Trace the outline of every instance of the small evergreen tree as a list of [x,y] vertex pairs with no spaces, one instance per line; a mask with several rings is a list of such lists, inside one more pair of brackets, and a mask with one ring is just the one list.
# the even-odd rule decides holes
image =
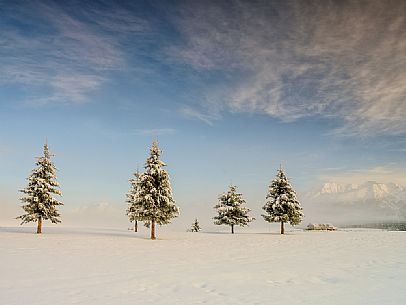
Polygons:
[[228,192],[223,194],[219,196],[219,202],[214,208],[218,211],[218,215],[214,217],[214,224],[219,225],[225,224],[231,226],[231,233],[234,234],[234,225],[247,226],[249,222],[253,221],[255,219],[247,215],[251,210],[242,206],[246,202],[242,197],[242,193],[237,193],[237,187],[232,185],[231,185]]
[[288,222],[292,225],[296,225],[300,223],[303,217],[302,208],[296,196],[296,194],[289,182],[282,168],[280,168],[277,173],[276,178],[271,183],[269,187],[269,191],[266,197],[267,200],[263,208],[267,215],[262,215],[267,222],[281,222],[281,234],[284,234],[284,223]]
[[202,229],[201,228],[197,219],[198,218],[196,218],[191,227],[191,232],[198,232]]
[[142,221],[142,213],[143,209],[142,202],[138,201],[137,199],[139,195],[140,183],[140,179],[141,175],[138,170],[134,174],[135,178],[134,179],[130,179],[131,187],[129,191],[126,196],[127,196],[127,200],[126,201],[128,204],[127,211],[126,209],[126,214],[129,218],[130,222],[134,222],[134,232],[138,232],[138,221]]
[[164,168],[165,163],[160,160],[160,156],[161,152],[156,141],[154,141],[150,150],[150,155],[145,164],[145,171],[139,178],[139,189],[135,204],[142,207],[140,214],[140,219],[142,219],[147,227],[151,227],[151,239],[155,239],[155,224],[161,225],[170,223],[171,219],[179,215],[179,209],[175,204],[175,202],[172,196],[172,191],[168,174]]
[[61,192],[59,189],[59,184],[56,180],[56,168],[51,159],[51,155],[47,143],[44,146],[44,156],[38,158],[37,167],[32,171],[31,175],[27,178],[28,182],[28,186],[25,189],[19,190],[26,195],[20,200],[26,204],[21,207],[27,213],[16,218],[22,220],[22,224],[30,222],[37,222],[37,232],[38,234],[42,233],[42,220],[49,220],[53,223],[60,223],[59,219],[60,215],[55,206],[62,205],[64,204],[52,197],[52,193],[61,196]]

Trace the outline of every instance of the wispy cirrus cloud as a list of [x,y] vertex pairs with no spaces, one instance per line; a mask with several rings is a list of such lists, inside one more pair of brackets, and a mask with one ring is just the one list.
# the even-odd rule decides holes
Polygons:
[[30,96],[30,105],[38,105],[52,103],[81,103],[87,101],[88,95],[98,89],[108,78],[109,73],[125,68],[125,56],[120,48],[120,35],[138,34],[148,32],[147,23],[138,17],[130,15],[123,9],[118,6],[112,6],[107,10],[103,10],[99,7],[90,3],[86,6],[72,5],[60,6],[54,2],[36,2],[23,5],[16,3],[11,3],[0,12],[0,16],[3,20],[0,38],[0,61],[1,71],[0,82],[18,83],[30,88],[40,88],[41,93]]
[[340,170],[329,173],[330,174],[326,173],[319,176],[319,180],[324,182],[329,181],[340,183],[362,183],[366,181],[375,181],[383,183],[390,183],[388,182],[397,183],[406,186],[406,178],[404,174],[404,168],[400,168],[397,166],[392,165],[388,165],[384,165],[367,168],[362,168],[347,170]]
[[285,2],[237,1],[225,2],[186,3],[179,11],[181,16],[175,22],[184,39],[182,44],[169,53],[202,73],[223,70],[239,76],[236,81],[227,91],[222,101],[226,109],[232,111],[262,113],[288,121],[313,116],[339,118],[343,123],[342,128],[335,130],[336,134],[362,135],[377,134],[403,134],[406,129],[406,47],[406,3],[402,1],[370,1],[348,2],[326,1],[289,1]]
[[61,74],[52,78],[49,83],[53,90],[50,95],[42,96],[33,96],[25,104],[32,106],[39,106],[57,103],[61,104],[80,103],[87,101],[87,94],[96,90],[100,87],[105,80],[103,76],[88,74],[73,74],[65,75]]
[[177,131],[176,129],[170,128],[154,128],[152,129],[138,129],[134,130],[134,134],[140,136],[157,136],[172,135],[176,133]]
[[[109,80],[112,72],[133,70],[137,64],[129,64],[129,58],[141,57],[152,59],[154,68],[174,71],[193,68],[194,72],[181,76],[201,78],[203,93],[193,97],[202,104],[188,103],[180,108],[181,115],[211,124],[225,111],[251,113],[261,113],[287,121],[314,116],[338,119],[343,125],[333,132],[340,135],[403,134],[406,129],[406,30],[405,1],[368,1],[350,2],[328,1],[230,1],[178,2],[174,5],[151,5],[153,14],[142,14],[135,4],[117,4],[102,2],[70,2],[63,5],[46,0],[33,3],[7,2],[0,12],[0,82],[22,83],[30,93],[31,104],[37,105],[51,103],[83,103]],[[156,18],[163,11],[167,12],[166,18]],[[206,74],[216,74],[211,80]]]
[[220,117],[219,113],[213,113],[211,110],[204,112],[201,110],[196,109],[196,107],[188,106],[189,105],[185,105],[180,108],[180,113],[186,117],[188,118],[195,119],[199,120],[209,125],[213,125],[213,121],[218,120]]

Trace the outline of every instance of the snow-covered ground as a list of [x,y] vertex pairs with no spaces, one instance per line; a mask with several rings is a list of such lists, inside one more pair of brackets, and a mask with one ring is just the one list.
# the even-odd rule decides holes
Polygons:
[[130,231],[109,229],[102,230],[54,228],[45,227],[42,235],[33,234],[33,228],[16,228],[0,228],[0,304],[9,305],[83,304],[90,305],[155,304],[282,304],[286,305],[303,304],[338,304],[375,305],[406,304],[406,232],[391,232],[375,230],[354,230],[331,232],[306,232],[294,231],[282,236],[277,234],[245,233],[230,234],[222,233],[171,233],[158,229],[158,241],[147,240],[147,232],[136,234]]

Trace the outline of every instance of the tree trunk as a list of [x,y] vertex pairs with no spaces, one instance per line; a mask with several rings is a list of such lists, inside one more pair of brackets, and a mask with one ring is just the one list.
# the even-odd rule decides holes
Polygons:
[[39,217],[37,221],[37,234],[41,234],[42,232],[42,217]]
[[281,234],[284,234],[284,222],[281,222]]
[[231,233],[234,234],[234,225],[232,223],[231,228]]
[[155,234],[155,222],[153,219],[151,222],[151,239],[154,240],[156,239]]
[[134,222],[134,232],[138,232],[138,224],[136,219]]

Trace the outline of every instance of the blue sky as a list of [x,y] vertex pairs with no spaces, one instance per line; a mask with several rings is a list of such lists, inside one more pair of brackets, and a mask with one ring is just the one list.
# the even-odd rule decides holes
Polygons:
[[[65,212],[74,218],[87,213],[102,218],[110,213],[118,216],[125,207],[124,200],[132,172],[142,167],[152,140],[157,137],[172,180],[175,196],[184,213],[184,222],[197,215],[210,215],[217,196],[231,183],[237,184],[254,210],[262,206],[268,185],[281,162],[300,195],[324,181],[359,182],[370,180],[406,184],[406,30],[406,3],[402,1],[369,1],[354,3],[335,1],[120,1],[114,4],[104,1],[73,1],[68,4],[50,1],[0,1],[0,207],[5,211],[1,219],[8,219],[19,212],[18,189],[23,187],[46,138],[55,157],[64,196]],[[92,212],[100,208],[100,215]]]

